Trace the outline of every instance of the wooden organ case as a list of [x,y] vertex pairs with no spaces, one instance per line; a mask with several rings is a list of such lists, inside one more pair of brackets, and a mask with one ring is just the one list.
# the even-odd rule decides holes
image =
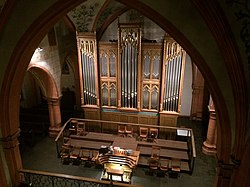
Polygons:
[[[77,34],[81,90],[82,107],[85,114],[85,118],[92,119],[100,119],[108,121],[112,121],[167,126],[176,126],[178,116],[180,112],[181,98],[186,53],[174,39],[167,34],[161,42],[142,40],[142,32],[140,24],[123,24],[119,23],[118,34],[118,41],[106,42],[97,42],[94,34],[84,33]],[[104,130],[116,132],[117,127],[114,127],[110,124],[104,124]],[[101,129],[101,124],[95,124],[95,129]]]

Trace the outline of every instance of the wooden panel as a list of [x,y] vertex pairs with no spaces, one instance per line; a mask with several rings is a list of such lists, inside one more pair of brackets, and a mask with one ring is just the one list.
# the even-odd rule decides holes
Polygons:
[[[170,114],[160,113],[160,126],[169,126],[176,127],[177,123],[178,114]],[[159,138],[167,139],[171,139],[174,140],[176,136],[176,130],[162,129],[161,129],[159,133]]]
[[139,120],[139,124],[149,124],[149,118],[145,116],[140,116]]
[[161,113],[160,116],[160,126],[174,126],[174,128],[177,124],[177,122],[178,114],[167,114]]
[[154,116],[149,116],[149,124],[154,125],[158,125],[158,117],[157,116],[153,117]]
[[[100,110],[97,108],[85,108],[83,109],[84,111],[84,117],[87,119],[100,119]],[[88,131],[97,132],[101,132],[101,123],[95,122],[86,122],[86,127],[87,125],[86,130]]]
[[139,123],[142,124],[154,125],[158,125],[158,116],[151,116],[143,115],[139,115]]
[[120,115],[120,122],[128,122],[128,116],[124,115]]
[[84,115],[86,119],[100,119],[100,110],[97,108],[83,108],[84,111]]
[[[119,113],[115,112],[102,112],[101,117],[102,115],[102,120],[109,121],[119,121]],[[117,132],[117,125],[115,124],[106,123],[102,123],[102,132],[107,132],[116,134]]]
[[134,116],[136,115],[132,116],[134,115],[130,115],[129,117],[128,115],[128,123],[136,123],[137,125],[138,121],[138,115]]

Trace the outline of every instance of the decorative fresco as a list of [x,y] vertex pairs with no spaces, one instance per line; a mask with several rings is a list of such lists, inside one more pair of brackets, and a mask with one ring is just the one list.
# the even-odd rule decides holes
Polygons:
[[4,5],[6,1],[7,0],[1,0],[3,1],[0,0],[0,12],[1,12]]
[[103,11],[98,20],[96,26],[96,30],[98,31],[102,25],[105,20],[111,15],[125,7],[125,6],[117,2],[111,2],[113,3],[109,4],[107,8]]
[[100,4],[99,2],[95,2],[87,3],[82,4],[74,9],[70,12],[68,14],[71,19],[74,23],[78,32],[89,32],[91,31],[94,20],[101,5]]
[[80,5],[68,13],[68,15],[76,27],[77,31],[80,32],[89,32],[98,31],[101,27],[105,20],[111,15],[115,13],[121,9],[125,7],[125,6],[113,0],[111,4],[110,2],[107,7],[103,7],[105,2],[105,0],[89,0]]
[[248,68],[249,73],[250,71],[250,1],[248,0],[232,0],[234,1],[228,1],[234,5],[235,11],[235,15],[238,21],[241,23],[240,34],[241,41],[242,41],[245,47],[245,52],[247,56]]

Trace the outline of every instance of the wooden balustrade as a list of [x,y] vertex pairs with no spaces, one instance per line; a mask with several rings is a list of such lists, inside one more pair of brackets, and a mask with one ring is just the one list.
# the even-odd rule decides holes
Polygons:
[[[77,145],[78,147],[85,148],[84,145],[87,148],[97,149],[100,148],[101,144],[107,143],[107,145],[113,143],[116,147],[116,140],[119,142],[119,147],[136,150],[140,151],[142,156],[148,157],[150,153],[151,148],[155,143],[161,147],[161,153],[160,151],[161,156],[171,160],[173,158],[177,158],[182,160],[183,164],[183,170],[192,173],[194,165],[194,161],[196,156],[195,143],[192,129],[185,128],[181,127],[181,128],[176,127],[160,126],[143,124],[129,123],[108,121],[100,120],[84,119],[70,118],[63,126],[55,141],[57,142],[63,136],[64,132],[69,126],[71,121],[77,120],[79,122],[83,122],[86,124],[85,128],[87,132],[85,136],[70,135],[73,144],[75,140],[81,140],[82,144]],[[157,139],[157,141],[149,142],[144,141],[134,140],[135,137],[130,138],[131,142],[133,138],[133,147],[134,148],[121,146],[123,141],[117,140],[120,138],[124,139],[124,137],[116,137],[112,134],[102,133],[102,136],[100,136],[100,133],[92,132],[88,132],[89,127],[92,123],[95,124],[110,124],[117,127],[117,134],[118,132],[118,125],[128,125],[132,127],[134,133],[138,133],[136,136],[139,136],[139,128],[142,127],[150,129],[151,128],[157,129],[159,131],[173,131],[177,132],[178,129],[180,129],[188,131],[187,141],[181,141],[161,139]],[[145,159],[140,158],[139,165]],[[90,141],[94,142],[92,141],[95,140],[95,146],[93,142],[87,146],[88,145]],[[125,144],[128,146],[128,141],[125,141],[124,146]]]

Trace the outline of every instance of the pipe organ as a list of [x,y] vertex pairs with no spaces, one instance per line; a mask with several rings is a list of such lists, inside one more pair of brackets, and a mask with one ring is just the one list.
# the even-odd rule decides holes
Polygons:
[[101,103],[102,107],[116,108],[117,106],[117,55],[118,51],[117,44],[107,43],[103,44],[99,44],[99,62],[100,70],[101,88],[101,92],[102,96]]
[[160,72],[160,68],[162,64],[162,51],[163,49],[161,44],[153,43],[149,43],[151,44],[142,44],[142,93],[141,91],[142,97],[142,110],[147,111],[152,111],[156,112],[160,109],[159,108],[160,78],[161,73]]
[[184,68],[185,60],[185,52],[178,43],[175,42],[172,38],[168,36],[166,39],[165,56],[166,61],[163,67],[164,74],[163,79],[163,86],[164,90],[163,95],[163,111],[180,112],[180,93],[182,82],[182,76]]
[[97,92],[98,88],[97,72],[96,55],[97,50],[96,45],[95,35],[87,35],[87,37],[78,36],[78,56],[80,68],[79,67],[80,71],[81,80],[80,78],[81,86],[82,105],[99,105],[98,100],[98,96]]
[[120,107],[137,109],[138,104],[137,103],[139,98],[138,95],[138,86],[139,88],[138,79],[138,74],[139,68],[138,70],[140,51],[141,36],[140,26],[137,24],[132,25],[124,24],[119,24],[119,44],[118,42],[119,49],[118,47],[120,58],[119,57],[120,73]]
[[[80,76],[81,84],[82,106],[86,108],[95,106],[97,109],[106,108],[119,110],[144,111],[165,114],[178,114],[180,111],[180,103],[182,88],[182,77],[183,77],[186,54],[179,44],[174,41],[170,36],[166,36],[162,43],[158,43],[154,41],[145,41],[141,39],[141,31],[140,24],[123,24],[119,23],[118,34],[118,41],[104,42],[99,41],[97,50],[95,35],[78,35],[78,47]],[[99,92],[100,94],[100,107],[99,104]]]

